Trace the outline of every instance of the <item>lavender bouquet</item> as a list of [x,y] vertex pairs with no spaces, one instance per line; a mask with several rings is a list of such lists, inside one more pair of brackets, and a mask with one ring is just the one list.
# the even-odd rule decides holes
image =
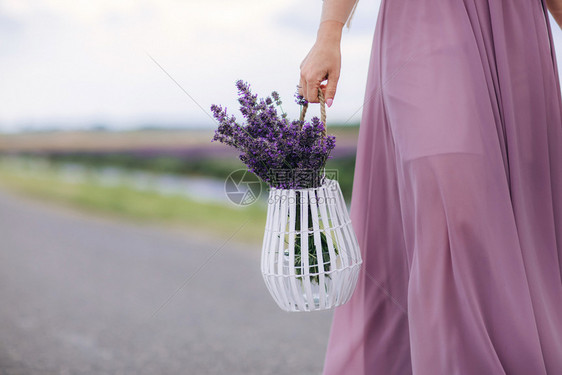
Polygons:
[[[271,187],[282,189],[306,189],[320,186],[324,181],[323,169],[331,151],[335,146],[335,136],[325,135],[325,124],[317,117],[313,117],[308,123],[302,119],[289,121],[281,106],[282,102],[278,93],[274,90],[269,97],[261,98],[251,92],[250,85],[240,79],[236,83],[239,97],[240,111],[246,120],[246,124],[239,124],[234,116],[227,113],[227,109],[213,104],[211,108],[214,118],[218,121],[219,125],[211,141],[219,141],[237,149],[241,152],[239,159],[247,165],[248,169]],[[308,208],[308,250],[310,273],[318,273],[318,262],[315,250],[312,228],[312,213]],[[295,244],[295,259],[296,273],[301,275],[301,234],[297,234]],[[321,234],[322,254],[324,259],[329,259],[328,240],[323,230]],[[308,105],[307,101],[296,92],[295,100],[298,105]],[[295,226],[297,232],[301,231],[300,215],[297,215]],[[300,212],[300,197],[297,190],[296,212]],[[318,284],[318,274],[310,278]],[[325,266],[329,269],[329,262]]]

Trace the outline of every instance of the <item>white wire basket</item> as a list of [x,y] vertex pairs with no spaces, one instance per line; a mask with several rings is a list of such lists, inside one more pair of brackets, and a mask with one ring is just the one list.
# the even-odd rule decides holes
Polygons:
[[[269,194],[267,217],[261,257],[261,270],[266,286],[274,299],[281,309],[291,312],[328,310],[345,303],[350,299],[356,286],[362,261],[359,247],[339,184],[336,180],[324,178],[322,185],[316,188],[298,189],[285,189],[271,188]],[[309,223],[301,226],[300,223]]]

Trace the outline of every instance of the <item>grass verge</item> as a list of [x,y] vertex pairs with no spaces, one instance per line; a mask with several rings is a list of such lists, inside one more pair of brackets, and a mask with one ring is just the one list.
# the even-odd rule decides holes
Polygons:
[[244,223],[246,224],[231,238],[235,241],[256,245],[261,243],[266,219],[266,207],[257,203],[246,206],[226,206],[219,203],[202,202],[179,195],[163,195],[156,192],[138,190],[124,184],[115,186],[107,186],[93,180],[78,182],[66,181],[48,168],[28,170],[14,167],[6,163],[0,163],[0,185],[8,189],[35,197],[57,202],[88,211],[107,213],[128,219],[145,222],[175,224],[184,225],[201,233],[225,239],[229,237]]

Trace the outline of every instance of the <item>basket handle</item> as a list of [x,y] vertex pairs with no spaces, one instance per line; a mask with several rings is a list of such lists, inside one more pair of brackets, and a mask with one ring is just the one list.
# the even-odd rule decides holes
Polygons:
[[[318,90],[318,96],[320,104],[320,106],[321,120],[324,125],[324,129],[323,130],[322,135],[325,139],[326,135],[326,129],[327,127],[326,122],[326,118],[325,99],[323,95],[322,91],[319,87]],[[300,121],[303,122],[308,108],[308,102],[305,103],[307,104],[302,105],[300,116]]]

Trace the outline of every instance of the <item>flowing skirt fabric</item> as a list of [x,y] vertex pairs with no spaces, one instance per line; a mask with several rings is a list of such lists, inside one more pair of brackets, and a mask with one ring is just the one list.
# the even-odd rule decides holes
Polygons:
[[562,375],[562,101],[555,53],[545,0],[382,0],[376,23],[359,137],[350,213],[364,260],[355,292],[349,302],[335,309],[324,365],[323,375],[491,375]]

